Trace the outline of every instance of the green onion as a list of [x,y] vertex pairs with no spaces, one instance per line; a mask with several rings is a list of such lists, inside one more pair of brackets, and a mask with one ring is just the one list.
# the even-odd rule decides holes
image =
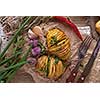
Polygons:
[[6,59],[1,62],[0,65],[1,66],[7,62],[10,62],[8,61],[13,60],[11,59],[21,54],[23,53],[21,52],[19,52]]
[[14,65],[10,66],[7,68],[0,68],[1,69],[0,72],[8,71],[9,70],[23,65],[27,63],[27,61],[23,61],[21,62],[20,62]]
[[18,29],[13,37],[6,47],[0,55],[0,59],[2,59],[3,58],[5,53],[12,43],[20,33],[21,31],[31,18],[31,17],[32,16],[28,17],[26,21],[21,25],[19,29]]
[[[17,66],[14,70],[15,71],[10,74],[12,75],[9,75],[8,79],[5,81],[7,82],[11,81],[14,76],[15,75],[17,71],[22,65],[21,66]],[[27,59],[27,57],[32,47],[31,45],[30,48],[27,50],[26,55],[25,53],[20,62],[24,61],[28,62],[26,61]]]
[[5,78],[8,78],[10,74],[11,75],[14,71],[14,69],[8,72],[7,73],[5,76]]
[[46,75],[47,77],[49,73],[50,61],[50,56],[48,56],[47,67],[46,71]]
[[59,60],[59,58],[57,57],[55,57],[55,61],[54,64],[58,64]]
[[3,78],[4,80],[5,75],[9,72],[7,71],[5,72],[3,73],[5,74],[0,75],[0,80],[1,82]]

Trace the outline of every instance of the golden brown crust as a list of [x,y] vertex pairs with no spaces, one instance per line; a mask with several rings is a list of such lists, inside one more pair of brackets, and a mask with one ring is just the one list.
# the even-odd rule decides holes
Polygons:
[[[56,79],[62,75],[64,71],[64,68],[61,60],[59,60],[56,64],[55,62],[55,58],[51,57],[49,58],[50,62],[49,60],[50,65],[49,66],[47,65],[48,61],[48,56],[42,56],[38,59],[37,68],[37,72],[39,72],[39,74],[45,77],[47,77],[51,79]],[[45,71],[43,71],[43,69],[47,69],[48,66],[48,73],[47,75]],[[41,71],[41,69],[42,69],[42,70]]]
[[[70,40],[64,32],[59,29],[55,28],[50,30],[49,30],[47,34],[47,41],[48,51],[52,54],[56,55],[57,56],[61,59],[64,60],[68,60],[68,59],[70,56],[71,52],[69,51],[71,51],[70,46]],[[53,40],[53,44],[52,42]]]

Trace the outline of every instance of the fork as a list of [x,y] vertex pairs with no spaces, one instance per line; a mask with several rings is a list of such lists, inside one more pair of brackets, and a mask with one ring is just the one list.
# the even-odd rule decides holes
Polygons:
[[100,47],[100,38],[99,38],[94,49],[92,54],[88,62],[85,67],[83,73],[82,71],[81,75],[77,81],[77,83],[83,83],[90,72],[93,66],[95,60],[98,54]]
[[93,39],[89,36],[87,36],[82,43],[79,48],[78,53],[78,64],[77,62],[76,66],[72,71],[70,75],[66,80],[66,83],[72,83],[73,82],[74,84],[75,77],[76,77],[80,66],[83,60],[85,55],[86,55],[87,51],[90,46],[91,43]]

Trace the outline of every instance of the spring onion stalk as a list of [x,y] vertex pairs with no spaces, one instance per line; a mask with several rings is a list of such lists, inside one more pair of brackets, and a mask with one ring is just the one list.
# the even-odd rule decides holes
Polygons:
[[[5,81],[7,82],[11,81],[14,76],[19,69],[22,65],[21,66],[17,66],[15,69],[14,67],[14,71],[10,74],[12,75],[9,75],[8,79]],[[20,62],[24,61],[28,62],[25,60],[27,60],[27,56],[28,56],[30,51],[32,47],[31,45],[30,47],[27,51],[26,54],[24,54]]]
[[28,17],[26,21],[21,25],[19,29],[18,29],[13,37],[6,47],[0,55],[0,59],[2,59],[3,58],[5,53],[12,43],[15,39],[20,33],[21,31],[24,27],[29,21],[31,19],[31,15],[30,17]]
[[21,62],[20,62],[14,65],[10,66],[7,68],[0,68],[1,69],[0,72],[2,72],[7,71],[11,69],[16,68],[23,65],[27,63],[27,61],[23,61]]
[[8,61],[13,60],[11,59],[21,54],[23,53],[21,52],[19,52],[6,59],[1,62],[0,65],[1,66],[7,62],[10,62]]
[[9,77],[14,71],[14,69],[8,72],[7,73],[4,77],[5,78]]
[[9,72],[7,71],[5,72],[3,73],[5,74],[0,75],[0,80],[1,82],[3,78],[4,80],[5,75]]

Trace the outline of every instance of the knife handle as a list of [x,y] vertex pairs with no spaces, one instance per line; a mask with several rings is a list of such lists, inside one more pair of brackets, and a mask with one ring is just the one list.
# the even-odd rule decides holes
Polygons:
[[74,83],[74,81],[77,75],[80,65],[82,61],[81,59],[80,59],[76,66],[72,71],[70,75],[66,80],[66,83]]
[[74,83],[75,78],[77,75],[78,71],[74,72],[71,72],[71,75],[67,78],[66,83]]
[[82,76],[78,79],[77,83],[83,83],[86,77],[84,75],[80,75]]

